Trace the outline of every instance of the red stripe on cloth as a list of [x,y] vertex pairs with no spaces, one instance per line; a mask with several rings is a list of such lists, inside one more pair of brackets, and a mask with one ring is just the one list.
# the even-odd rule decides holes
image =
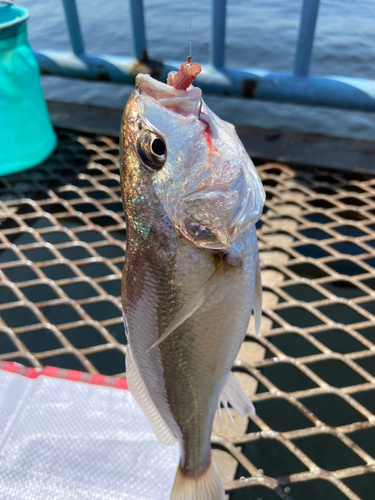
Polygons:
[[19,369],[19,366],[14,363],[10,362],[6,362],[3,368],[3,370],[11,373],[18,373]]
[[116,381],[116,383],[114,387],[118,389],[127,390],[129,389],[128,386],[126,379],[122,378],[117,378]]
[[96,385],[103,386],[105,385],[106,377],[105,375],[97,374],[93,375],[92,374],[92,378],[90,383]]
[[46,366],[42,371],[42,374],[47,377],[56,378],[59,368],[50,366]]
[[80,381],[82,376],[82,372],[75,370],[69,370],[66,376],[65,375],[65,380],[76,381]]
[[38,378],[41,373],[41,370],[35,369],[34,368],[30,368],[27,375],[25,376],[30,379],[34,379]]
[[42,371],[34,368],[30,368],[16,363],[10,362],[5,362],[1,361],[0,364],[0,369],[7,372],[19,374],[28,378],[33,379],[37,378],[40,374],[41,372]]
[[69,370],[51,366],[47,366],[43,369],[30,368],[14,362],[6,361],[0,361],[0,370],[21,375],[27,378],[34,379],[38,378],[41,375],[51,378],[56,378],[69,381],[78,382],[101,386],[112,387],[117,389],[128,390],[126,379],[113,377],[97,374],[92,375],[88,373],[75,370]]

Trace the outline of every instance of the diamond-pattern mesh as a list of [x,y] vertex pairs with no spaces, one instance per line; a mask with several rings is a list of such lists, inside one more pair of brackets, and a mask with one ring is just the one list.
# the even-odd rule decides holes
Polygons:
[[37,367],[51,365],[110,375],[124,375],[125,340],[119,296],[125,245],[125,227],[122,210],[118,168],[118,144],[104,137],[92,139],[61,133],[59,137],[59,145],[52,157],[41,166],[30,171],[0,180],[0,271],[1,275],[0,302],[0,359],[12,360]]
[[[259,344],[266,353],[263,360],[238,359],[234,368],[240,375],[258,383],[258,392],[253,398],[257,411],[241,434],[213,435],[213,445],[238,462],[236,479],[225,483],[232,499],[356,499],[369,500],[375,498],[375,224],[375,179],[359,174],[319,169],[302,170],[275,163],[259,164],[258,169],[267,193],[267,201],[258,232],[264,292],[261,331],[256,340],[251,333],[251,323],[244,347]],[[53,365],[109,375],[124,375],[125,340],[121,316],[120,283],[125,247],[125,226],[122,213],[118,169],[118,143],[113,139],[60,132],[58,149],[50,159],[38,168],[0,180],[0,360],[12,360],[31,366]]]

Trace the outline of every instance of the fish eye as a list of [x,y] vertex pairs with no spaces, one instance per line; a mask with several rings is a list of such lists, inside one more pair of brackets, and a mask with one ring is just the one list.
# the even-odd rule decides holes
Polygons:
[[148,130],[144,130],[139,136],[137,142],[137,153],[139,158],[146,167],[153,170],[160,170],[164,166],[166,159],[167,153],[166,149],[166,145],[164,141],[159,135],[152,131]]
[[155,154],[159,156],[163,156],[165,154],[165,150],[166,150],[164,142],[160,139],[158,138],[154,138],[151,145],[152,150],[154,153]]

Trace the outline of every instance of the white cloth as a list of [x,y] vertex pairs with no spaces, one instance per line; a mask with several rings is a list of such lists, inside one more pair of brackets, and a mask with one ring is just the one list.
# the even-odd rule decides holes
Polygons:
[[0,500],[169,500],[179,456],[178,446],[165,447],[156,440],[151,427],[129,391],[62,380],[41,376],[34,380],[0,370]]

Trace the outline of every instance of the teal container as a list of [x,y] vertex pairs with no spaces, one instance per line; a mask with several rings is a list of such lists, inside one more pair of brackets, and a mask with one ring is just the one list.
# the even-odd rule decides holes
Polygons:
[[57,143],[57,139],[52,127],[40,83],[40,76],[38,64],[28,42],[26,22],[29,16],[28,9],[4,3],[0,1],[0,176],[24,170],[43,162],[54,150]]

